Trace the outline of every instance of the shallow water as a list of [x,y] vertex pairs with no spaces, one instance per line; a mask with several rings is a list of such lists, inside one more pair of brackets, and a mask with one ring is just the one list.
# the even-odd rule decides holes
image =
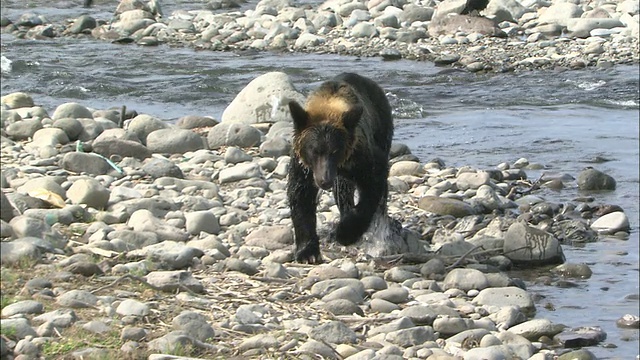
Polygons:
[[[385,62],[378,59],[322,55],[222,53],[165,47],[149,48],[73,39],[38,41],[16,40],[11,35],[2,34],[1,54],[12,62],[10,71],[2,73],[1,94],[24,90],[52,114],[58,104],[73,101],[98,109],[123,106],[173,122],[183,115],[209,115],[219,119],[225,107],[250,80],[268,71],[283,71],[290,75],[299,90],[306,92],[338,72],[353,71],[372,77],[387,90],[396,118],[396,141],[405,142],[423,162],[437,157],[454,166],[469,165],[480,168],[492,168],[502,162],[513,162],[522,156],[545,166],[544,170],[526,172],[534,180],[544,171],[568,173],[575,177],[584,167],[592,166],[613,176],[619,185],[616,191],[594,195],[597,203],[619,204],[626,211],[633,229],[629,240],[606,238],[583,247],[564,247],[568,262],[589,264],[593,271],[592,279],[577,282],[578,288],[560,288],[529,284],[529,289],[545,297],[538,305],[538,315],[571,326],[600,326],[608,333],[607,343],[614,344],[616,348],[590,347],[599,358],[630,359],[638,354],[638,330],[616,329],[615,320],[627,313],[638,315],[639,300],[628,300],[627,296],[639,293],[639,150],[638,67],[618,66],[608,70],[594,69],[576,71],[478,75],[437,67],[430,63],[405,61]],[[86,10],[53,2],[52,8],[38,7],[36,11],[55,19],[76,16]],[[580,195],[574,185],[559,192],[541,192],[547,200],[558,203],[568,201]],[[3,1],[3,13],[17,19],[22,3]],[[164,3],[165,15],[172,7],[195,6],[194,2]],[[113,8],[104,1],[92,10],[102,14]],[[546,310],[542,305],[549,302],[555,306],[555,311]],[[605,163],[593,163],[596,157],[608,159]]]

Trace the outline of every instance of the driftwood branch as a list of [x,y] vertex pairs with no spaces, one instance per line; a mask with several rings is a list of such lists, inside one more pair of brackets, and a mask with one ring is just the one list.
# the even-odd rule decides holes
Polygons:
[[[163,292],[165,291],[161,288],[151,284],[144,279],[140,277],[129,274],[125,274],[111,283],[96,289],[90,292],[93,294],[97,293],[101,291],[115,286],[124,280],[129,279],[140,283],[147,287],[159,292]],[[178,288],[187,292],[193,295],[198,295],[190,289],[185,286],[181,284],[178,284]]]

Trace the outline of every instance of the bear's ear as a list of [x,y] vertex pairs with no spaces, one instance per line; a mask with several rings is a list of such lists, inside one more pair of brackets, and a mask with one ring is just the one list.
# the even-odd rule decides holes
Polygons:
[[346,129],[353,132],[358,123],[361,117],[363,112],[363,108],[361,104],[357,104],[347,111],[342,115],[342,120],[344,125]]
[[307,126],[309,117],[308,114],[296,101],[293,100],[289,102],[289,108],[293,121],[295,131],[298,132],[302,130]]

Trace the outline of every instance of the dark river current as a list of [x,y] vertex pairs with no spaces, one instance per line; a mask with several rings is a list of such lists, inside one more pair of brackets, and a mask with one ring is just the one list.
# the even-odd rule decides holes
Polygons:
[[[619,184],[616,191],[595,195],[596,202],[620,205],[630,219],[632,230],[629,240],[601,237],[598,242],[581,247],[564,246],[567,262],[588,264],[594,272],[591,279],[577,281],[578,287],[566,288],[543,286],[528,282],[528,289],[545,297],[537,306],[539,316],[570,326],[600,326],[609,334],[604,344],[589,349],[602,359],[633,359],[638,353],[639,331],[616,328],[615,321],[626,314],[638,315],[639,309],[639,158],[639,71],[637,66],[618,66],[614,68],[479,75],[437,67],[430,63],[405,61],[385,62],[378,58],[360,58],[313,54],[223,53],[161,46],[153,48],[65,38],[42,41],[21,40],[4,33],[1,39],[2,62],[1,95],[24,90],[51,114],[59,104],[72,101],[97,109],[122,106],[172,122],[184,115],[210,115],[219,120],[224,109],[249,81],[268,71],[282,71],[290,75],[299,90],[306,92],[339,72],[352,71],[371,77],[385,88],[394,108],[396,129],[395,140],[407,144],[423,162],[438,157],[451,166],[469,165],[479,168],[492,168],[502,162],[513,162],[522,157],[545,166],[543,170],[526,172],[532,180],[545,171],[567,173],[576,177],[583,168],[592,166],[613,176]],[[14,20],[25,11],[33,11],[55,21],[75,17],[86,11],[70,2],[47,2],[48,6],[26,9],[23,1],[3,1],[2,13]],[[561,191],[540,193],[549,201],[559,203],[569,201],[581,195],[574,184]],[[173,9],[202,9],[202,3],[175,0],[162,3],[167,17]],[[116,3],[103,1],[90,11],[98,18],[108,18]],[[552,312],[541,305],[548,302],[556,307]],[[598,156],[609,161],[593,163]]]

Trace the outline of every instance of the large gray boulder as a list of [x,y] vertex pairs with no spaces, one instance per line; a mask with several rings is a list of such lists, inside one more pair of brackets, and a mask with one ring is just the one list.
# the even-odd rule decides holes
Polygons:
[[238,122],[249,124],[264,122],[290,121],[290,114],[288,104],[290,100],[294,100],[303,103],[305,99],[304,95],[297,91],[287,74],[280,72],[269,72],[258,77],[253,80],[240,92],[223,112],[221,122]]
[[614,178],[598,170],[591,168],[589,168],[582,171],[578,176],[577,183],[578,181],[578,188],[581,190],[616,190],[616,182]]
[[516,222],[510,226],[505,235],[503,251],[505,256],[515,263],[533,266],[545,264],[559,264],[564,262],[565,258],[560,243],[553,234],[534,227],[522,222]]

